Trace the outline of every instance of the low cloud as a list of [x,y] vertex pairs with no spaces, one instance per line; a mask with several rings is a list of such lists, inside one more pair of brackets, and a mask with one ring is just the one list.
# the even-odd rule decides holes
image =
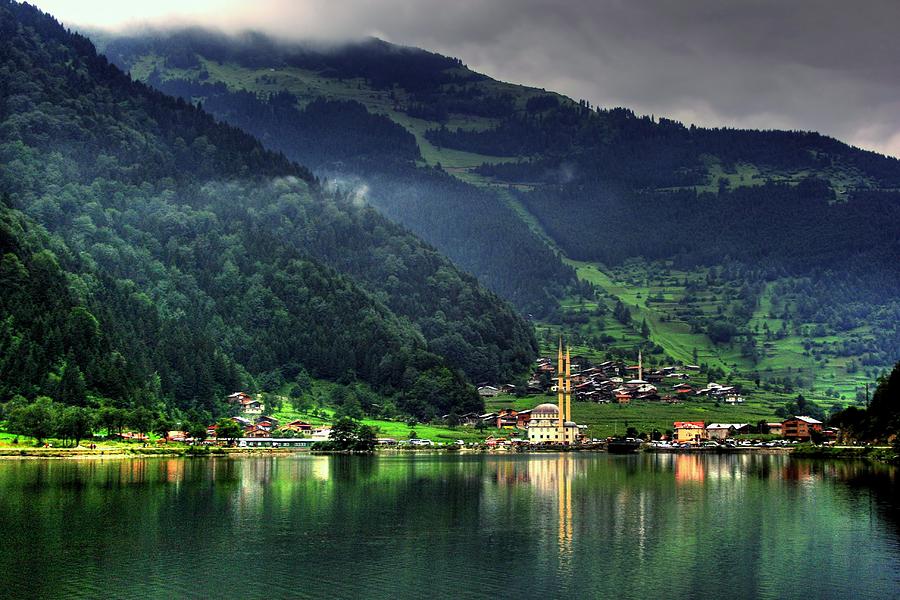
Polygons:
[[640,113],[667,116],[698,125],[817,130],[856,145],[900,157],[900,38],[894,30],[900,19],[900,3],[893,0],[862,0],[851,4],[843,0],[677,0],[574,0],[552,2],[544,0],[305,0],[259,0],[252,4],[221,0],[203,0],[185,11],[167,0],[134,16],[134,6],[118,22],[111,18],[119,4],[103,0],[74,3],[52,0],[37,4],[70,23],[90,25],[190,22],[232,30],[254,28],[285,38],[347,39],[373,34],[393,42],[422,47],[462,58],[469,66],[499,79],[555,90],[600,106],[628,106]]

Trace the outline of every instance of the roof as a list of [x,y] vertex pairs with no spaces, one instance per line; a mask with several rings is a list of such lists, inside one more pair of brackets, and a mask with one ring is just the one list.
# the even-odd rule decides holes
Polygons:
[[700,421],[701,422],[685,422],[677,421],[673,423],[675,428],[705,428],[704,422]]
[[822,424],[822,422],[813,418],[806,416],[796,416],[795,419],[800,420],[809,424]]
[[706,429],[728,429],[732,428],[736,429],[740,429],[749,425],[750,424],[744,423],[711,423]]
[[535,407],[532,411],[532,415],[541,414],[559,414],[559,409],[557,405],[552,403],[542,403]]

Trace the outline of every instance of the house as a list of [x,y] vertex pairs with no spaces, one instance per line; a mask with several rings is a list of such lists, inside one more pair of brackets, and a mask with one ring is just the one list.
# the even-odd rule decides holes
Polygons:
[[293,431],[299,433],[310,433],[312,430],[312,425],[304,421],[300,420],[295,420],[286,424],[282,429]]
[[531,410],[518,411],[514,409],[507,408],[499,411],[496,422],[497,428],[507,428],[526,429],[531,417]]
[[188,434],[186,431],[178,430],[172,430],[167,432],[166,439],[170,441],[183,442],[188,438]]
[[320,427],[312,430],[311,435],[312,439],[317,440],[326,440],[330,439],[331,429],[330,427]]
[[240,404],[241,408],[241,412],[247,414],[252,414],[261,415],[264,409],[264,405],[259,401],[248,397],[241,400]]
[[682,443],[697,444],[704,440],[708,439],[707,431],[704,422],[674,422],[675,443]]
[[277,418],[267,415],[263,415],[261,414],[255,418],[255,423],[259,423],[263,421],[269,421],[273,426],[277,426],[279,424],[279,420]]
[[493,412],[482,414],[477,416],[478,422],[482,423],[486,425],[489,425],[495,422],[499,414]]
[[242,392],[236,392],[231,394],[226,397],[226,402],[230,404],[243,404],[244,401],[248,401],[252,400],[251,396],[245,392],[241,391]]
[[782,422],[773,422],[771,423],[766,423],[766,427],[770,435],[774,435],[781,436],[783,432],[782,426]]
[[500,389],[494,386],[489,385],[485,385],[478,388],[478,394],[482,397],[492,397],[496,396],[501,393]]
[[674,392],[679,395],[689,395],[694,392],[693,387],[689,384],[684,383],[676,385],[672,388]]
[[749,424],[745,423],[713,423],[706,427],[708,438],[721,440],[730,437],[739,433],[745,433],[749,431]]
[[782,422],[782,436],[789,439],[805,440],[809,440],[813,431],[819,432],[823,431],[822,422],[807,416],[798,416],[786,420]]
[[244,437],[249,438],[267,438],[271,437],[271,432],[256,425],[248,426],[244,431]]
[[617,404],[629,404],[632,399],[632,395],[630,391],[623,388],[620,388],[614,391],[614,399]]

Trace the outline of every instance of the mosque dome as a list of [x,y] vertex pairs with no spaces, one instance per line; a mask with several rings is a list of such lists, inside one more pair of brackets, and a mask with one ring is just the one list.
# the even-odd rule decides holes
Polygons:
[[533,417],[538,414],[550,414],[559,415],[559,409],[557,405],[552,403],[542,403],[534,408],[531,413]]

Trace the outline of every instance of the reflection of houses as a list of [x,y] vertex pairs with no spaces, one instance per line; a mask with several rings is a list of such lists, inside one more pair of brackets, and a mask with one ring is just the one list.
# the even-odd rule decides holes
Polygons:
[[782,422],[782,436],[789,439],[805,440],[809,440],[813,431],[822,432],[822,422],[807,416],[798,416],[786,420]]
[[686,443],[695,444],[708,439],[706,428],[703,421],[697,422],[674,422],[674,429],[675,441],[678,443]]
[[675,479],[677,483],[694,482],[702,482],[705,478],[705,470],[701,457],[694,454],[680,454],[675,457]]

